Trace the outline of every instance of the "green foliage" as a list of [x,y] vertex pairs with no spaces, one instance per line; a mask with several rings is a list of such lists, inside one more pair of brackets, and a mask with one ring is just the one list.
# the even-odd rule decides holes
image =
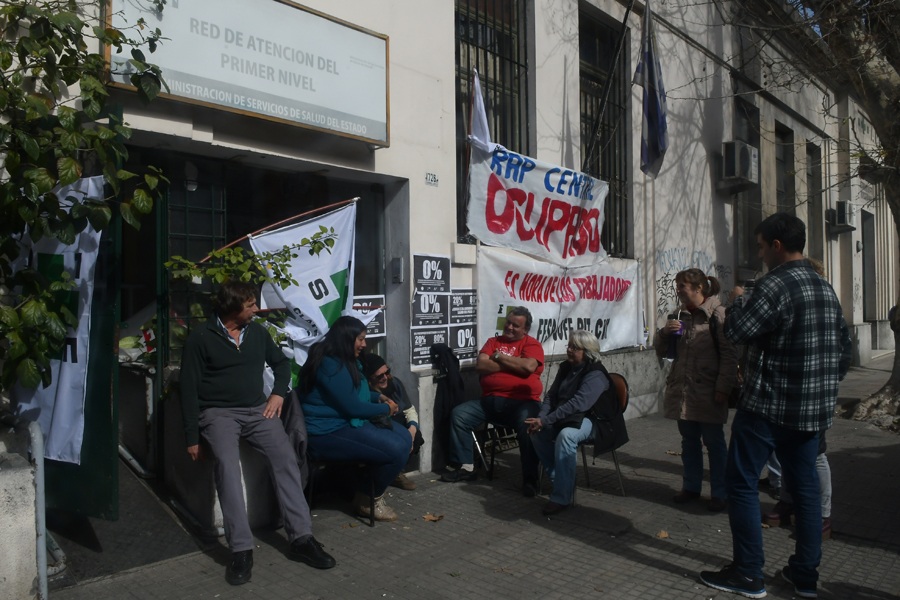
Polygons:
[[[279,251],[256,254],[237,247],[210,252],[205,262],[195,263],[180,256],[173,256],[171,260],[165,263],[174,279],[189,282],[210,282],[218,284],[234,279],[255,284],[269,283],[285,289],[291,285],[300,285],[289,273],[291,260],[300,256],[294,252],[305,248],[310,256],[318,256],[324,250],[330,254],[338,237],[333,228],[320,227],[320,231],[307,238],[303,238],[299,244],[285,245]],[[287,340],[287,336],[278,332],[278,328],[283,328],[286,315],[278,311],[264,317],[258,316],[254,320],[264,326],[277,343]],[[181,347],[187,334],[185,327],[175,325],[170,345],[173,349]],[[202,305],[195,303],[190,306],[191,316],[196,318],[205,315]]]
[[323,249],[330,254],[338,236],[333,230],[320,225],[320,231],[308,238],[303,238],[299,244],[286,245],[278,251],[255,254],[238,247],[227,248],[210,252],[206,262],[195,263],[180,256],[174,256],[164,265],[171,269],[172,276],[176,279],[197,280],[208,280],[218,284],[234,279],[255,284],[268,283],[279,286],[284,289],[291,285],[300,285],[289,273],[290,261],[300,256],[294,252],[305,247],[310,256],[318,256]]
[[[0,389],[9,389],[16,381],[29,388],[50,384],[49,357],[60,350],[65,340],[66,326],[77,327],[77,320],[68,306],[72,285],[64,272],[47,276],[27,267],[14,274],[12,262],[20,256],[22,236],[27,232],[34,242],[48,237],[70,245],[89,224],[99,231],[109,224],[115,208],[132,227],[139,228],[141,215],[149,213],[167,179],[152,166],[147,173],[131,174],[120,168],[129,156],[123,142],[131,137],[131,130],[107,111],[109,66],[102,51],[94,52],[97,40],[112,52],[130,51],[135,72],[131,78],[142,101],[151,102],[165,84],[158,67],[148,62],[141,48],[154,52],[162,35],[142,21],[126,31],[87,23],[82,16],[100,3],[71,0],[4,0],[0,5],[0,152],[4,164],[0,176],[0,361],[4,361]],[[52,190],[93,174],[102,174],[112,191],[111,197],[89,198],[72,194],[59,198]],[[166,0],[151,0],[160,11]]]

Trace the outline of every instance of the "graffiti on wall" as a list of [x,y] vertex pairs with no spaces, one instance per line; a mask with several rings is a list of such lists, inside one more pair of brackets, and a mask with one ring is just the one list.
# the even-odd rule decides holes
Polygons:
[[732,283],[733,271],[731,266],[718,265],[712,257],[703,250],[690,250],[686,247],[657,250],[656,261],[658,271],[664,273],[656,280],[656,317],[659,322],[679,303],[675,290],[675,276],[678,272],[691,268],[697,268],[709,275],[714,275],[719,281],[722,287],[721,299],[725,299]]

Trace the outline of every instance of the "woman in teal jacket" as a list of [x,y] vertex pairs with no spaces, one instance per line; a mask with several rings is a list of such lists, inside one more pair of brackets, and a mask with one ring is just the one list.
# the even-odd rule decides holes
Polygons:
[[[356,318],[345,316],[335,321],[323,340],[312,346],[308,359],[300,374],[300,396],[307,427],[309,451],[313,458],[324,460],[367,462],[372,465],[376,497],[374,518],[380,521],[395,521],[398,515],[384,502],[384,491],[403,469],[407,461],[412,441],[409,431],[402,427],[393,427],[389,417],[397,413],[398,406],[386,396],[370,390],[358,359],[365,347],[366,327]],[[356,513],[365,518],[370,517],[370,497],[364,493],[361,481],[354,502]],[[369,420],[374,418],[379,427]]]

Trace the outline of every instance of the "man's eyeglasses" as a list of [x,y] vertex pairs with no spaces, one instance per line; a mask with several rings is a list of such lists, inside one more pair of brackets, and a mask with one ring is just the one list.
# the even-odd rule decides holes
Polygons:
[[391,373],[391,369],[389,367],[384,373],[378,374],[373,375],[373,379],[374,379],[378,380],[387,378]]

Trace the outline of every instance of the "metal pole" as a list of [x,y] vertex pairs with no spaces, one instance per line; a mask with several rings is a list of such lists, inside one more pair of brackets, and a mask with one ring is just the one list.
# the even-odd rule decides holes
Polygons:
[[[302,213],[267,226],[260,229],[235,240],[216,250],[218,251],[223,250],[233,246],[252,236],[256,235],[275,228],[286,223],[298,220],[304,217],[331,209],[343,206],[359,200],[359,196],[348,200],[342,201],[329,205],[321,207]],[[209,259],[208,255],[198,262],[203,263]]]
[[623,22],[616,48],[601,95],[601,103],[596,126],[589,146],[583,161],[582,172],[587,172],[589,165],[594,153],[600,133],[603,122],[603,118],[608,101],[608,97],[610,92],[614,75],[618,65],[621,52],[628,29],[627,22],[633,8],[634,0],[630,0]]

